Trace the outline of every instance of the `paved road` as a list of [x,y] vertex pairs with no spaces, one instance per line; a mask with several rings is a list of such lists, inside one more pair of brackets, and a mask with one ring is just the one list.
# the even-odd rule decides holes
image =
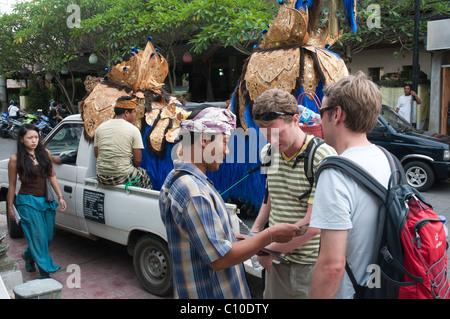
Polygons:
[[[104,299],[122,298],[127,299],[150,299],[159,298],[145,291],[139,283],[134,273],[132,257],[127,254],[125,247],[105,241],[92,241],[66,232],[58,231],[50,248],[51,254],[57,264],[61,266],[61,270],[52,276],[63,284],[63,298]],[[423,193],[425,197],[433,206],[436,213],[444,215],[450,222],[450,180],[436,184],[430,191]],[[27,244],[24,239],[12,239],[7,236],[6,240],[10,246],[8,256],[17,262],[22,273],[24,281],[38,278],[38,273],[27,273],[24,269],[24,263],[20,256]],[[0,160],[8,157],[15,152],[15,140],[0,138]],[[81,272],[81,278],[80,287],[70,287],[71,277],[71,265],[79,265]],[[5,203],[0,204],[0,228],[6,231]],[[257,281],[251,279],[251,285],[254,289],[255,297],[261,297],[261,284]]]

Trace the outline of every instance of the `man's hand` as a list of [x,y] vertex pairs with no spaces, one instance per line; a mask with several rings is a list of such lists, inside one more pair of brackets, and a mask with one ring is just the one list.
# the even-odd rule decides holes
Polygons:
[[269,228],[268,229],[271,235],[271,238],[272,242],[276,242],[281,243],[289,242],[292,238],[300,235],[301,234],[301,230],[296,226],[292,224],[283,223],[279,223]]

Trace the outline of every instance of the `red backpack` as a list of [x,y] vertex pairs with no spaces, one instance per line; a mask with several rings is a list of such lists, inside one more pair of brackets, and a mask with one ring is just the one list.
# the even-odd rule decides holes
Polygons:
[[338,156],[327,157],[321,164],[316,175],[319,179],[320,172],[329,167],[338,169],[352,177],[362,186],[377,196],[382,201],[375,248],[376,252],[373,264],[380,266],[368,277],[373,279],[377,270],[381,273],[377,285],[361,285],[357,283],[347,263],[346,270],[355,289],[355,298],[406,299],[450,299],[450,287],[447,272],[447,241],[443,223],[440,218],[417,190],[407,184],[403,168],[396,158],[384,149],[380,147],[386,155],[393,171],[387,190],[366,171],[356,163],[344,157]]

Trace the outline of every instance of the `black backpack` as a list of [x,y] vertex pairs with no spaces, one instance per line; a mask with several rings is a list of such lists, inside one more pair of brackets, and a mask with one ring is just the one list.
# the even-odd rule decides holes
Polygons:
[[[374,250],[375,259],[373,264],[378,266],[377,270],[369,275],[368,283],[362,286],[357,283],[349,266],[346,263],[346,270],[353,285],[356,293],[354,298],[401,299],[448,299],[450,295],[450,287],[447,272],[447,242],[443,223],[423,197],[416,189],[408,185],[403,169],[397,158],[381,147],[389,161],[392,172],[388,189],[385,188],[358,164],[342,156],[329,156],[320,165],[316,174],[317,181],[323,169],[332,168],[338,169],[352,177],[363,187],[374,194],[381,201],[377,236]],[[369,281],[376,279],[369,284]]]

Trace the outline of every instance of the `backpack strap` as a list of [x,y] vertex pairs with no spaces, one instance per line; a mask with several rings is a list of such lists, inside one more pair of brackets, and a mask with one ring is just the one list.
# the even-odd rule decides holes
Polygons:
[[[316,173],[316,180],[318,181],[321,172],[325,169],[330,168],[334,168],[339,170],[353,178],[356,182],[368,191],[375,195],[383,204],[380,206],[380,210],[378,218],[377,233],[374,250],[376,256],[382,241],[384,230],[384,226],[386,213],[384,204],[387,198],[388,190],[382,185],[368,172],[358,164],[350,159],[340,156],[329,156],[323,160]],[[354,288],[356,297],[363,298],[367,289],[365,286],[359,285],[354,276],[347,261],[346,262],[345,269]]]
[[320,174],[324,169],[329,168],[334,168],[339,170],[353,178],[355,181],[367,190],[372,193],[380,200],[384,203],[387,197],[387,192],[386,188],[382,185],[368,172],[358,164],[350,159],[346,158],[342,156],[329,156],[324,159],[318,169],[316,173],[316,179],[318,180]]
[[167,187],[168,190],[170,190],[170,189],[175,182],[176,180],[185,175],[193,175],[189,172],[184,170],[180,170],[182,171],[177,171],[171,181]]
[[[171,187],[172,187],[176,180],[185,175],[190,175],[194,176],[193,174],[187,171],[183,170],[179,171],[177,171],[174,175],[174,176],[171,181],[168,185],[167,187],[168,191],[169,191]],[[217,206],[215,201],[216,200],[212,199],[215,208],[217,211]]]
[[295,160],[293,166],[293,170],[300,159],[304,157],[304,169],[305,175],[308,180],[310,184],[310,189],[306,192],[298,197],[298,200],[301,200],[306,197],[310,195],[315,182],[314,165],[314,160],[316,151],[324,142],[324,140],[318,137],[314,137],[308,144],[305,151],[297,156]]
[[[292,168],[294,169],[300,160],[304,158],[304,169],[305,175],[307,179],[310,184],[310,189],[306,192],[302,194],[297,199],[300,200],[310,195],[315,182],[314,171],[314,159],[316,151],[324,142],[324,140],[318,137],[314,137],[310,141],[307,146],[304,152],[300,153],[295,159]],[[249,172],[253,172],[262,167],[266,167],[271,165],[271,159],[266,163],[261,165]],[[266,205],[268,198],[268,187],[266,182],[264,202]],[[271,154],[271,145],[269,145],[266,155],[270,158]],[[305,133],[305,140],[307,139],[307,135]]]

